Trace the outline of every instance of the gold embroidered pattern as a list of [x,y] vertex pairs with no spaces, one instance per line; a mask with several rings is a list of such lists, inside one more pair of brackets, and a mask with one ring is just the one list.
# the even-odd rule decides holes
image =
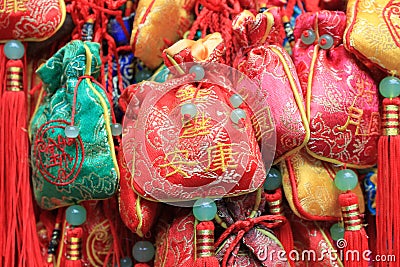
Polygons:
[[[168,163],[159,165],[161,169],[162,168],[170,168],[174,169],[172,171],[167,173],[165,177],[169,177],[177,173],[181,175],[185,178],[190,178],[190,176],[187,172],[187,171],[183,170],[183,166],[193,166],[197,165],[197,162],[188,160],[189,158],[189,151],[187,150],[179,150],[175,149],[175,150],[166,154],[164,158],[165,161],[169,161]],[[172,158],[173,159],[169,160],[168,159],[172,154]]]
[[183,126],[183,132],[180,136],[179,138],[190,138],[194,137],[208,135],[210,132],[211,127],[212,129],[212,124],[210,123],[211,119],[212,118],[206,117],[204,113],[203,112],[201,116],[197,116],[193,119],[191,120]]
[[110,226],[108,220],[104,220],[98,224],[91,230],[86,242],[86,250],[87,256],[89,261],[92,266],[102,266],[105,257],[109,251],[112,245],[113,239],[110,230]]
[[25,4],[29,1],[27,0],[3,0],[2,6],[1,4],[0,7],[0,13],[13,13],[26,11],[27,9]]
[[[228,169],[234,169],[238,166],[235,163],[235,159],[234,161],[233,156],[238,154],[238,152],[233,152],[231,147],[235,144],[228,144],[220,143],[220,141],[217,145],[210,147],[207,149],[208,157],[208,166],[205,171],[215,171],[220,170],[224,172]],[[213,166],[213,168],[210,167]]]
[[193,100],[197,103],[203,102],[207,102],[207,99],[211,93],[211,92],[212,91],[207,88],[197,88],[192,85],[187,85],[189,86],[184,86],[177,91],[176,96],[180,101],[180,102],[184,102],[189,100]]

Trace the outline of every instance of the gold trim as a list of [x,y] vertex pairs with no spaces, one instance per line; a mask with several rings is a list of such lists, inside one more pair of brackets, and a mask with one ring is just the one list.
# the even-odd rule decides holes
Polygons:
[[387,121],[383,123],[385,124],[383,125],[388,126],[395,126],[399,125],[399,121]]
[[22,76],[21,78],[22,70],[21,73],[21,74],[17,74],[11,73],[6,75],[7,77],[7,79],[15,79],[22,80]]
[[71,237],[70,240],[70,242],[76,243],[80,243],[81,242],[81,238],[73,237]]
[[257,191],[255,203],[252,211],[251,212],[249,217],[252,218],[256,217],[257,215],[257,211],[259,210],[259,206],[261,202],[262,195],[263,189],[263,187],[262,187],[257,190]]
[[271,209],[270,207],[270,213],[275,214],[273,215],[283,214],[282,211],[283,211],[282,207],[278,207],[280,208],[273,208]]
[[195,241],[198,243],[207,243],[214,242],[214,238],[200,238]]
[[199,251],[203,251],[205,250],[209,251],[214,250],[214,246],[212,245],[198,245],[197,248],[198,246],[197,250]]
[[66,246],[68,247],[66,248],[73,250],[80,249],[81,248],[81,244],[71,244]]
[[351,231],[358,231],[362,229],[362,225],[356,225],[354,226],[346,226],[345,229]]
[[12,80],[11,81],[7,81],[7,86],[21,86],[21,81],[19,80],[20,81]]
[[[99,99],[99,100],[104,112],[103,114],[105,121],[105,125],[107,133],[108,141],[110,147],[110,151],[112,159],[114,164],[114,168],[116,172],[117,176],[118,183],[119,185],[120,178],[120,174],[114,146],[113,138],[110,124],[111,120],[109,113],[108,115],[109,110],[107,106],[106,102],[103,97],[96,89],[92,84],[91,80],[88,78],[86,78],[88,85]],[[86,67],[85,74],[89,73],[90,75],[91,61],[91,53],[89,48],[84,42],[84,47],[86,51]],[[89,69],[88,71],[88,67],[89,65]]]
[[59,248],[58,251],[56,266],[56,267],[60,267],[61,261],[62,256],[64,251],[63,252],[64,244],[66,242],[64,242],[66,227],[67,222],[68,221],[64,220],[62,229],[59,229],[62,231],[62,235],[60,241],[61,239],[60,243],[61,243]]
[[197,258],[207,257],[211,257],[214,256],[214,253],[209,251],[207,252],[202,252],[198,253]]
[[216,214],[214,219],[215,219],[216,222],[222,227],[226,229],[228,228],[226,224],[218,215],[219,214]]
[[68,255],[73,256],[80,256],[81,252],[78,250],[71,250],[67,252]]
[[357,224],[361,224],[361,219],[357,218],[359,219],[349,220],[344,220],[345,227],[346,226],[355,226]]
[[[24,70],[20,67],[16,67],[15,66],[7,68],[7,72],[18,72],[22,73],[23,71]],[[9,75],[8,73],[7,75]]]
[[384,111],[399,111],[399,106],[392,104],[388,105],[387,104],[384,108]]
[[273,206],[278,206],[279,205],[280,207],[281,201],[280,199],[275,201],[269,202],[268,203],[270,207]]
[[75,257],[71,256],[66,258],[68,258],[68,260],[75,261],[79,260],[82,258],[79,256],[73,256]]
[[311,106],[312,88],[312,84],[314,73],[314,68],[318,53],[319,47],[317,44],[314,48],[314,50],[311,62],[310,67],[307,84],[306,103],[306,114],[308,122],[309,123],[310,123],[311,117]]
[[204,235],[214,235],[214,231],[212,230],[197,230],[196,234],[197,236]]
[[17,92],[22,91],[20,87],[17,87],[13,86],[6,89],[8,90],[5,91]]
[[397,114],[390,113],[386,113],[388,114],[384,114],[384,117],[387,119],[398,119],[399,118],[399,114],[395,113]]
[[388,128],[384,129],[384,135],[387,136],[397,136],[399,134],[399,130],[395,128]]
[[360,216],[360,215],[359,211],[355,211],[355,212],[348,213],[344,213],[343,216],[344,217],[353,217]]
[[170,55],[166,53],[167,58],[169,59],[175,68],[176,68],[180,75],[183,75],[185,73],[182,69],[173,58],[173,57],[170,56]]
[[353,204],[353,205],[342,207],[342,210],[345,211],[351,211],[357,209],[358,211],[359,207],[358,204]]
[[[143,217],[142,215],[140,201],[141,198],[138,194],[135,205],[136,203],[136,211],[139,222],[137,228],[136,227],[136,232],[138,236],[143,238],[144,236],[144,235],[141,229],[143,224]],[[133,165],[135,165],[135,162],[133,162]]]
[[274,160],[273,164],[277,164],[278,163],[287,157],[295,153],[301,149],[301,148],[305,147],[309,140],[311,135],[306,110],[304,110],[304,104],[301,100],[300,96],[299,91],[293,78],[291,74],[290,69],[285,60],[285,59],[282,54],[279,50],[273,47],[270,47],[271,51],[273,51],[279,58],[282,62],[286,75],[287,74],[288,78],[294,98],[300,113],[302,121],[305,131],[305,137],[302,144],[299,146],[285,153],[280,157]]
[[263,13],[262,13],[267,19],[267,27],[265,32],[261,40],[262,45],[266,40],[274,24],[274,18],[272,14],[270,12],[266,11]]
[[[344,163],[338,160],[324,157],[317,154],[312,151],[307,147],[306,146],[306,150],[308,154],[317,159],[331,163],[339,165],[344,165]],[[346,163],[346,166],[349,168],[361,169],[368,168],[375,166],[375,164],[367,165],[359,165],[350,163]]]

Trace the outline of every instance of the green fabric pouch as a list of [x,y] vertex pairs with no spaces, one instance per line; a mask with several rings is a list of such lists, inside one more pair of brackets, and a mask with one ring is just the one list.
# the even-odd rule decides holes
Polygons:
[[[35,197],[40,207],[44,209],[52,209],[77,203],[81,201],[105,199],[113,196],[117,189],[119,174],[111,131],[111,115],[110,104],[104,91],[100,84],[95,81],[100,72],[101,65],[100,54],[100,44],[76,40],[69,43],[61,49],[36,71],[43,82],[45,89],[45,95],[33,115],[30,126],[30,134],[32,143],[31,160],[33,171],[32,175]],[[79,135],[74,137],[74,133]],[[71,126],[75,127],[75,131]]]

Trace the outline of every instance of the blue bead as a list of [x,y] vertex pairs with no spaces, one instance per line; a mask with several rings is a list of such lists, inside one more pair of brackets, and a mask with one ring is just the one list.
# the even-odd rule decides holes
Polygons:
[[[120,262],[120,267],[131,267],[133,266],[133,262],[132,262],[131,258],[127,257],[125,257],[121,259]],[[117,267],[117,264],[116,265]]]
[[205,71],[203,67],[199,65],[195,65],[190,68],[189,73],[195,73],[196,75],[194,79],[196,80],[194,81],[199,81],[203,79],[205,76]]
[[16,40],[11,40],[7,42],[4,47],[4,52],[7,58],[10,59],[17,60],[15,59],[20,59],[23,57],[25,50],[24,46],[20,41]]
[[400,79],[396,77],[393,77],[389,76],[391,77],[386,77],[383,79],[381,81],[379,85],[379,90],[381,95],[386,98],[392,98],[396,97],[400,95]]
[[205,198],[201,198],[201,199],[196,200],[193,206],[193,213],[196,219],[200,221],[212,221],[215,216],[217,212],[217,208],[215,203],[213,200]]
[[155,250],[153,244],[148,241],[137,241],[132,249],[132,255],[136,261],[143,263],[148,262],[153,258],[155,254]]
[[195,39],[196,40],[201,39],[202,35],[202,32],[199,30],[197,30],[195,36],[194,40]]
[[278,189],[282,184],[282,176],[280,172],[280,171],[275,168],[271,168],[268,174],[264,183],[264,189],[268,191],[270,191]]
[[66,219],[69,224],[73,226],[78,226],[83,224],[86,220],[86,210],[83,206],[79,205],[75,205],[68,207],[66,211]]
[[335,184],[338,189],[343,191],[352,190],[355,188],[358,183],[358,179],[357,174],[353,171],[349,169],[344,169],[337,172],[334,181]]

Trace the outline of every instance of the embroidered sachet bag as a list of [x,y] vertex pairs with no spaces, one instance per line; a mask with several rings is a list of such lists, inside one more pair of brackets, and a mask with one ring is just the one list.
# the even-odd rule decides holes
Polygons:
[[225,198],[217,202],[219,223],[224,230],[218,239],[216,254],[223,266],[290,266],[287,260],[288,255],[286,255],[284,248],[273,232],[273,228],[279,226],[279,219],[285,219],[281,216],[263,215],[266,202],[264,195],[265,194],[261,189],[256,192],[241,196],[230,198]]
[[[256,131],[253,127],[253,121],[257,121],[253,111],[243,99],[233,103],[230,98],[237,95],[227,79],[220,72],[220,64],[214,70],[211,63],[216,62],[221,55],[219,48],[222,43],[220,35],[215,34],[199,41],[182,40],[165,51],[166,66],[174,66],[175,71],[189,71],[189,66],[180,67],[177,63],[194,61],[204,63],[205,75],[204,81],[198,82],[192,79],[193,75],[186,75],[162,84],[147,82],[137,85],[139,93],[125,115],[124,122],[123,148],[127,165],[132,174],[133,186],[136,192],[145,198],[166,202],[194,200],[204,195],[210,197],[240,195],[254,191],[260,187],[265,178],[265,168],[261,158],[260,148],[256,140]],[[264,139],[273,141],[273,129],[269,128],[270,132],[264,134]],[[211,78],[216,78],[218,84],[212,83]],[[236,119],[236,113],[241,114]],[[227,83],[218,83],[223,80]]]
[[235,59],[235,67],[255,81],[259,85],[262,95],[266,99],[271,111],[271,115],[274,120],[276,130],[277,144],[275,154],[275,162],[281,161],[284,157],[294,153],[302,147],[306,145],[309,137],[309,130],[304,107],[304,101],[295,67],[289,55],[282,47],[283,39],[281,38],[283,29],[280,17],[280,9],[273,7],[270,11],[266,11],[255,16],[250,11],[244,11],[233,21],[233,28],[236,38],[242,47]]
[[400,31],[398,25],[398,13],[399,3],[395,1],[383,0],[376,0],[365,2],[358,0],[352,0],[347,2],[347,25],[344,33],[343,42],[346,49],[355,55],[365,63],[370,66],[379,66],[381,69],[400,74],[400,66],[399,62],[400,52]]
[[293,229],[297,229],[293,233],[293,237],[295,246],[295,250],[291,252],[290,259],[294,262],[295,266],[301,267],[305,266],[318,267],[324,266],[335,267],[343,266],[343,262],[341,260],[341,256],[344,252],[339,249],[343,248],[343,243],[338,242],[340,248],[339,248],[334,240],[331,239],[330,228],[333,224],[330,222],[321,222],[305,220],[298,217],[292,213],[287,214],[287,215]]
[[[303,149],[281,163],[281,167],[284,191],[289,205],[295,214],[299,217],[310,220],[323,221],[332,221],[339,220],[342,216],[341,207],[338,200],[339,196],[342,192],[335,185],[334,181],[336,174],[341,168],[330,163],[316,159],[310,155]],[[364,212],[364,198],[360,185],[357,185],[353,192],[357,195],[361,213]]]
[[171,266],[182,267],[194,266],[195,256],[195,236],[194,234],[196,225],[195,218],[188,208],[164,207],[159,220],[155,228],[155,244],[156,250],[154,262],[154,266],[157,267]]
[[0,3],[0,40],[4,40],[17,39],[23,41],[42,41],[47,39],[53,35],[63,24],[66,16],[66,10],[64,0],[33,0],[25,1],[5,0]]
[[194,0],[146,0],[144,1],[139,1],[136,11],[131,38],[130,40],[134,55],[142,61],[145,65],[151,69],[157,68],[162,62],[162,51],[169,46],[180,39],[189,28],[193,20],[192,10],[194,5]]
[[317,158],[337,164],[345,164],[349,167],[362,168],[375,165],[377,158],[377,143],[380,129],[379,124],[378,99],[376,83],[368,72],[353,55],[346,51],[343,45],[342,37],[346,26],[346,16],[344,12],[328,11],[322,11],[315,13],[304,13],[297,18],[294,33],[296,40],[292,55],[300,80],[301,85],[306,101],[306,114],[309,122],[310,132],[310,139],[306,147],[307,152]]
[[86,200],[105,199],[113,196],[117,188],[119,171],[115,155],[111,124],[112,123],[110,105],[106,94],[99,83],[94,79],[99,75],[101,63],[99,55],[100,44],[89,42],[84,42],[76,40],[69,43],[60,50],[37,70],[37,73],[45,85],[46,94],[33,115],[30,126],[32,144],[31,155],[33,188],[38,205],[44,209],[53,209]]

